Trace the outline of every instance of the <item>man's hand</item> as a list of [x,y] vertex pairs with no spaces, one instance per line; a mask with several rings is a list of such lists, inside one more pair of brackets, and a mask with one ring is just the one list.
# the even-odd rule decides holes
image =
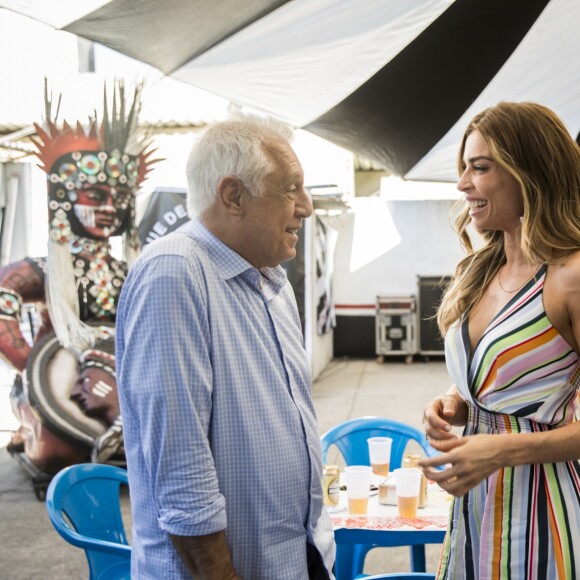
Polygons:
[[203,536],[181,536],[171,535],[170,537],[177,551],[193,578],[197,580],[243,580],[235,573],[226,539],[225,532],[221,531]]

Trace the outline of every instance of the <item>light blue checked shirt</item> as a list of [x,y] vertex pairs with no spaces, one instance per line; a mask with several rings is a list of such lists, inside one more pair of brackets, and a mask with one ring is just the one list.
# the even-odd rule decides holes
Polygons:
[[321,455],[315,412],[311,398],[311,378],[293,293],[282,267],[257,270],[214,236],[195,218],[176,232],[149,244],[132,268],[121,293],[116,325],[118,381],[132,504],[132,576],[141,580],[190,578],[168,535],[197,536],[225,530],[235,569],[244,580],[307,580],[306,541],[316,545],[330,571],[334,560],[333,529],[321,499]]

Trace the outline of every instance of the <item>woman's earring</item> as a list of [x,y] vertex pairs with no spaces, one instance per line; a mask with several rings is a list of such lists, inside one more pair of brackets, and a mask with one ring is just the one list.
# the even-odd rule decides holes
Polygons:
[[520,216],[520,221],[523,225],[524,220],[524,216]]

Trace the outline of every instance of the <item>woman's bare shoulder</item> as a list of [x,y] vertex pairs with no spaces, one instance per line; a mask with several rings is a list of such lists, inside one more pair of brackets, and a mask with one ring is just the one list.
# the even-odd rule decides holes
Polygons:
[[557,276],[559,283],[563,285],[563,289],[571,290],[576,289],[580,290],[580,249],[570,254],[559,264],[552,268],[554,271],[555,276]]
[[563,261],[556,264],[550,264],[548,268],[548,275],[544,289],[544,304],[546,312],[553,325],[577,352],[580,341],[580,251],[569,254]]

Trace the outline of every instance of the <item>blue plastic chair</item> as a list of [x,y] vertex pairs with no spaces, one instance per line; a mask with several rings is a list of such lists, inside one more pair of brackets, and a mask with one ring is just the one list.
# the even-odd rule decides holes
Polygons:
[[321,436],[322,462],[327,464],[327,454],[331,445],[336,445],[347,465],[370,465],[370,460],[367,439],[371,437],[392,437],[390,468],[391,471],[401,466],[407,444],[412,440],[417,442],[428,457],[436,455],[437,451],[429,444],[425,435],[418,429],[401,422],[385,418],[368,416],[347,421],[332,428]]
[[[425,435],[419,430],[406,424],[386,418],[368,416],[347,421],[332,428],[321,436],[322,461],[326,465],[329,448],[333,445],[337,447],[347,465],[370,465],[370,460],[367,439],[371,437],[390,437],[392,441],[391,448],[390,471],[400,468],[407,445],[411,440],[417,442],[428,458],[438,453],[428,442]],[[337,567],[348,567],[349,571],[337,569],[337,578],[353,578],[362,573],[367,552],[377,545],[369,544],[355,544],[352,553],[352,560],[340,556],[341,545],[337,544]],[[411,569],[415,572],[425,572],[426,562],[424,545],[411,545]]]
[[122,485],[128,485],[127,471],[116,466],[101,464],[76,464],[61,470],[51,481],[47,489],[46,505],[49,517],[54,527],[61,537],[71,544],[84,549],[88,562],[91,580],[113,580],[130,579],[130,570],[131,548],[128,543],[122,518],[120,499],[120,489]]

